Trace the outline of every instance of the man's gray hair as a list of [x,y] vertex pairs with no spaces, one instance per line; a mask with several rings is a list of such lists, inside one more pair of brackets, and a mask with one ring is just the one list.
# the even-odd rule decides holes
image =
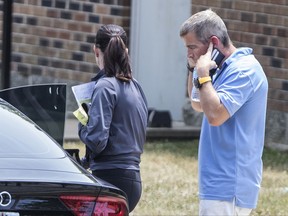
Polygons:
[[224,22],[217,14],[210,9],[206,9],[208,10],[201,11],[193,15],[185,21],[182,25],[180,29],[180,37],[182,37],[191,32],[194,32],[198,40],[202,42],[204,44],[209,43],[210,39],[211,36],[215,36],[219,38],[219,39],[226,48],[230,42],[230,40],[225,23]]

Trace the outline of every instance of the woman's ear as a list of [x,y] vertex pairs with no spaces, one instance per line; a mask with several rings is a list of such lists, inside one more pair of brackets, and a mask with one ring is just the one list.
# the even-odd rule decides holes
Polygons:
[[94,43],[93,48],[93,50],[96,57],[99,57],[99,50]]

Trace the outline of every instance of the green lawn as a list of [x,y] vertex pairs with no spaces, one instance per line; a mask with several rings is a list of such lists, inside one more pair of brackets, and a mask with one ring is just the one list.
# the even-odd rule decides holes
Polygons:
[[[147,142],[145,146],[145,150],[142,157],[141,170],[143,185],[143,191],[141,199],[138,205],[131,215],[136,216],[182,216],[198,215],[198,197],[197,160],[198,140],[195,141],[161,141]],[[288,161],[287,157],[288,153],[279,152],[265,149],[263,157],[264,169],[262,186],[257,209],[252,212],[253,216],[263,215],[264,216],[288,215]],[[78,143],[66,143],[65,147],[80,148],[81,154],[83,154],[83,145]]]

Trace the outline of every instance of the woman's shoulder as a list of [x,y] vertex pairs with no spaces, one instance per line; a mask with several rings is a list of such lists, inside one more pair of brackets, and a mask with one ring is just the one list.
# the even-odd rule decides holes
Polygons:
[[109,86],[111,85],[115,85],[116,81],[117,82],[115,77],[104,77],[100,79],[99,79],[97,83],[97,85],[101,85],[104,86],[102,85],[106,86],[105,85]]
[[116,86],[118,86],[117,79],[114,77],[104,77],[100,79],[99,79],[95,86],[95,90],[99,90],[98,91],[101,89],[103,90],[105,89],[110,90],[117,91],[118,87]]

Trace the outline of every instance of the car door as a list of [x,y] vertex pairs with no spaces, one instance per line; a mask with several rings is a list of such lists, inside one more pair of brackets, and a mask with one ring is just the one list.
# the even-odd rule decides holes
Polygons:
[[0,91],[0,97],[8,102],[25,114],[53,138],[61,145],[63,146],[64,136],[65,119],[66,111],[66,84],[39,84],[35,85],[30,85],[5,89]]

